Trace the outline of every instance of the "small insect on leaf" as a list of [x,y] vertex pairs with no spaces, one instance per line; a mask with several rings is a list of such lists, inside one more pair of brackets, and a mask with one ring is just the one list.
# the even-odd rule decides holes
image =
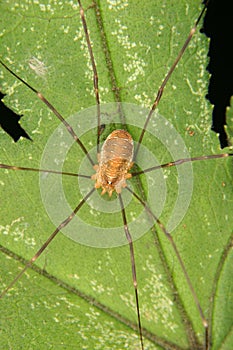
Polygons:
[[102,187],[102,195],[108,191],[110,197],[115,190],[118,194],[121,193],[122,187],[127,187],[126,180],[127,179],[131,178],[131,174],[128,172],[133,165],[133,141],[131,135],[127,132],[123,130],[114,130],[108,137],[104,143],[101,152],[99,156],[99,165],[93,167],[97,173],[91,177],[94,180],[96,180],[95,187],[97,188]]
[[[212,108],[206,99],[208,76],[206,71],[208,44],[207,39],[198,32],[206,7],[193,1],[111,1],[80,0],[76,3],[68,2],[35,1],[29,6],[27,1],[1,3],[1,68],[2,92],[10,93],[7,104],[19,114],[24,114],[24,127],[33,138],[33,143],[23,139],[15,145],[6,134],[1,134],[0,186],[1,196],[0,227],[1,251],[1,344],[4,349],[48,349],[52,348],[81,349],[129,349],[210,350],[229,349],[232,342],[232,242],[233,212],[232,149],[221,152],[217,136],[210,130]],[[45,77],[39,73],[42,67],[47,69]]]

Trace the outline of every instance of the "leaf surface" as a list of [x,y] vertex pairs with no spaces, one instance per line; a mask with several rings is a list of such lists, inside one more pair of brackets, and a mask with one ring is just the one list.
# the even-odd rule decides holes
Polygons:
[[[26,274],[1,301],[1,341],[5,348],[16,348],[39,349],[107,349],[140,348],[138,334],[127,326],[137,324],[128,245],[112,248],[97,248],[76,243],[60,233],[37,262],[43,273],[28,270]],[[113,1],[99,2],[97,15],[91,1],[84,1],[84,7],[99,76],[99,91],[102,104],[119,101],[149,108],[152,104],[162,80],[173,62],[200,10],[198,5],[190,1],[142,2]],[[70,2],[48,4],[20,2],[19,6],[11,2],[2,4],[1,59],[15,72],[43,94],[55,107],[66,118],[94,105],[93,77],[78,8]],[[172,233],[209,324],[213,349],[227,349],[232,340],[232,296],[231,243],[233,222],[232,158],[193,162],[193,188],[184,218],[175,228]],[[145,349],[199,349],[204,345],[204,332],[198,312],[173,250],[162,232],[151,230],[134,243],[142,324],[148,332]],[[3,285],[7,286],[22,267],[16,256],[29,260],[56,228],[45,209],[40,193],[41,182],[37,173],[1,169],[1,244],[6,254],[1,254],[1,276]],[[205,98],[208,75],[205,70],[207,41],[197,33],[166,87],[158,112],[171,123],[183,139],[191,156],[197,156],[220,153],[217,137],[210,131],[211,109]],[[15,145],[5,133],[1,132],[1,163],[19,166],[40,168],[43,152],[51,135],[60,123],[56,118],[36,96],[2,68],[1,76],[3,93],[8,93],[5,103],[19,114],[23,114],[22,127],[33,137],[33,143],[23,139]],[[79,214],[89,230],[97,227],[108,233],[114,225],[124,238],[121,214],[100,214],[91,211],[89,206],[84,206]],[[179,167],[166,169],[162,178],[166,191],[165,201],[160,219],[167,227],[179,193],[178,176]],[[172,156],[152,133],[147,133],[143,142],[160,164],[173,160]],[[82,197],[75,178],[62,176],[67,200],[73,210]],[[64,171],[77,172],[84,156],[76,144],[71,146],[63,166]],[[51,181],[47,195],[55,206],[57,202],[54,175],[42,174],[42,180]],[[88,150],[93,148],[96,142],[95,129],[82,134],[82,139]],[[82,132],[82,126],[91,123],[85,114],[78,114],[73,126],[78,135]],[[126,210],[128,219],[142,209],[134,199]],[[130,123],[128,127],[134,139],[138,139],[139,129]],[[102,118],[118,125],[114,115],[106,113]],[[142,185],[146,193],[151,184],[142,178]],[[55,164],[60,155],[58,150],[52,155]],[[61,222],[67,215],[61,210],[58,214]],[[160,202],[159,194],[153,193],[155,201]],[[151,123],[156,129],[156,117]],[[103,140],[108,130],[108,125],[102,136]],[[157,176],[150,172],[151,181]],[[94,172],[89,165],[89,176]],[[188,186],[181,191],[191,191]],[[153,203],[152,210],[158,212]]]

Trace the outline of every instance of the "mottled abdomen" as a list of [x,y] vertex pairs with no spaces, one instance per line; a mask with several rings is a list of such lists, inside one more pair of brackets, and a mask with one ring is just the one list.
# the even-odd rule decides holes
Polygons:
[[102,194],[108,192],[110,197],[112,194],[115,190],[117,193],[121,193],[121,188],[126,186],[126,179],[130,179],[131,175],[128,171],[129,171],[133,164],[133,140],[131,136],[127,131],[121,130],[115,130],[108,136],[103,145],[99,157],[99,164],[94,166],[96,173],[92,177],[92,179],[96,180],[95,187],[98,188],[102,187]]

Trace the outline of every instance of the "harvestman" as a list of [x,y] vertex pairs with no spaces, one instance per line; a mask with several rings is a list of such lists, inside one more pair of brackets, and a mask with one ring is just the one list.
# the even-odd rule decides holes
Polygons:
[[[76,134],[73,129],[56,109],[44,96],[16,74],[1,60],[1,63],[8,71],[25,85],[38,96],[65,126],[70,135],[81,148],[96,172],[94,175],[86,177],[95,181],[95,187],[84,197],[73,211],[55,230],[18,275],[14,279],[2,293],[1,298],[6,294],[31,265],[35,262],[58,233],[69,223],[95,190],[95,188],[102,188],[102,194],[107,192],[110,197],[115,190],[119,198],[125,233],[130,249],[131,264],[138,322],[138,326],[141,348],[144,349],[143,338],[143,330],[141,322],[140,300],[138,294],[136,267],[132,237],[129,231],[123,200],[121,194],[123,188],[129,191],[141,204],[145,209],[148,214],[157,224],[167,237],[173,248],[178,260],[200,315],[205,332],[205,349],[209,349],[210,345],[208,331],[208,323],[191,282],[178,250],[172,237],[165,227],[155,215],[146,202],[127,186],[127,179],[144,173],[151,172],[159,168],[164,168],[173,166],[177,166],[186,162],[208,160],[232,156],[233,154],[223,154],[204,156],[182,159],[134,172],[130,172],[134,162],[136,162],[138,153],[149,122],[162,96],[164,88],[187,47],[205,11],[207,4],[202,10],[194,26],[191,30],[188,37],[159,89],[155,100],[146,119],[135,151],[133,151],[133,141],[131,136],[126,130],[116,130],[111,133],[106,140],[101,150],[100,147],[100,137],[102,128],[101,123],[101,114],[98,79],[98,75],[83,8],[79,0],[80,13],[90,57],[93,71],[94,84],[94,88],[97,110],[97,140],[98,166],[95,163],[82,142]],[[15,170],[22,170],[42,172],[55,172],[57,171],[21,167],[3,164],[0,164],[0,168]]]

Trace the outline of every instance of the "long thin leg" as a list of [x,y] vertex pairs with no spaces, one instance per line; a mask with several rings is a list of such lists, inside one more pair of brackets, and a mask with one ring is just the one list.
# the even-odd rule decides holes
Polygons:
[[149,122],[153,114],[159,103],[166,85],[177,65],[187,48],[193,36],[202,17],[207,8],[209,1],[207,1],[193,27],[190,31],[190,32],[185,42],[177,56],[173,64],[169,70],[162,83],[157,93],[157,95],[151,108],[147,117],[141,133],[139,139],[136,150],[135,149],[134,160],[135,160],[137,156],[139,149]]
[[160,228],[164,233],[170,242],[172,246],[178,260],[184,275],[194,300],[203,324],[205,331],[205,345],[206,343],[205,349],[208,350],[208,323],[205,317],[199,301],[188,274],[182,259],[175,243],[171,235],[163,224],[156,216],[151,210],[147,203],[142,200],[137,194],[128,187],[124,187],[144,206],[145,209],[148,213],[154,220]]
[[77,142],[87,157],[91,164],[92,165],[94,165],[94,161],[93,161],[84,145],[76,134],[71,126],[62,116],[52,104],[43,96],[41,92],[38,91],[29,84],[24,80],[21,78],[7,66],[4,62],[0,60],[0,63],[14,76],[25,85],[33,92],[34,92],[41,101],[50,109],[63,124],[71,135],[73,139]]
[[[208,323],[204,316],[203,312],[196,294],[191,282],[178,250],[173,239],[171,235],[157,217],[153,213],[146,203],[135,193],[127,187],[127,188],[140,202],[154,219],[160,227],[167,237],[171,243],[182,269],[194,299],[202,321],[205,331],[205,350],[209,350],[210,346],[209,337],[209,328]],[[232,157],[233,153],[226,153],[224,154],[219,154],[211,155],[196,157],[179,159],[179,160],[148,168],[138,172],[132,173],[132,177],[137,176],[144,173],[163,168],[180,165],[184,163],[196,161],[200,161],[217,159],[221,158]]]
[[93,188],[80,202],[76,208],[74,210],[65,220],[61,222],[55,230],[49,237],[46,241],[36,253],[29,261],[22,271],[20,272],[8,286],[0,295],[0,298],[4,297],[4,296],[13,286],[21,277],[30,266],[37,260],[47,247],[62,229],[63,228],[68,225],[73,218],[83,205],[86,201],[92,194],[95,190],[95,188]]
[[144,348],[143,342],[142,331],[140,313],[139,302],[137,285],[136,268],[134,252],[133,244],[131,235],[128,228],[127,220],[126,216],[123,202],[121,194],[119,192],[119,198],[124,226],[124,228],[127,240],[129,244],[131,261],[132,275],[134,288],[135,292],[136,306],[137,310],[138,326],[140,338],[141,345],[141,349],[143,350]]
[[95,96],[96,100],[97,116],[97,153],[100,153],[100,138],[101,130],[100,109],[100,100],[99,96],[98,79],[98,75],[96,65],[89,35],[86,21],[83,8],[80,0],[78,0],[79,5],[80,9],[80,14],[86,39],[88,49],[92,67],[93,71],[93,80]]
[[107,68],[111,82],[112,90],[115,97],[115,99],[117,106],[117,110],[120,118],[121,128],[127,130],[126,121],[126,117],[123,109],[120,92],[121,88],[118,85],[116,74],[113,63],[108,43],[108,39],[106,33],[104,29],[104,23],[101,11],[99,2],[97,0],[93,0],[93,5],[95,9],[96,19],[101,39],[103,51]]
[[75,177],[79,177],[91,179],[91,176],[87,175],[80,174],[68,172],[63,172],[47,169],[40,169],[36,168],[24,167],[13,166],[5,164],[0,164],[0,170],[1,168],[4,169],[13,170],[38,172],[47,173],[51,173],[55,174],[66,175]]
[[132,177],[159,169],[168,167],[180,165],[184,163],[197,161],[210,160],[214,159],[230,157],[233,156],[233,153],[223,153],[225,154],[220,154],[201,156],[197,157],[185,158],[170,162],[166,163],[156,166],[145,169],[141,171],[131,173]]

